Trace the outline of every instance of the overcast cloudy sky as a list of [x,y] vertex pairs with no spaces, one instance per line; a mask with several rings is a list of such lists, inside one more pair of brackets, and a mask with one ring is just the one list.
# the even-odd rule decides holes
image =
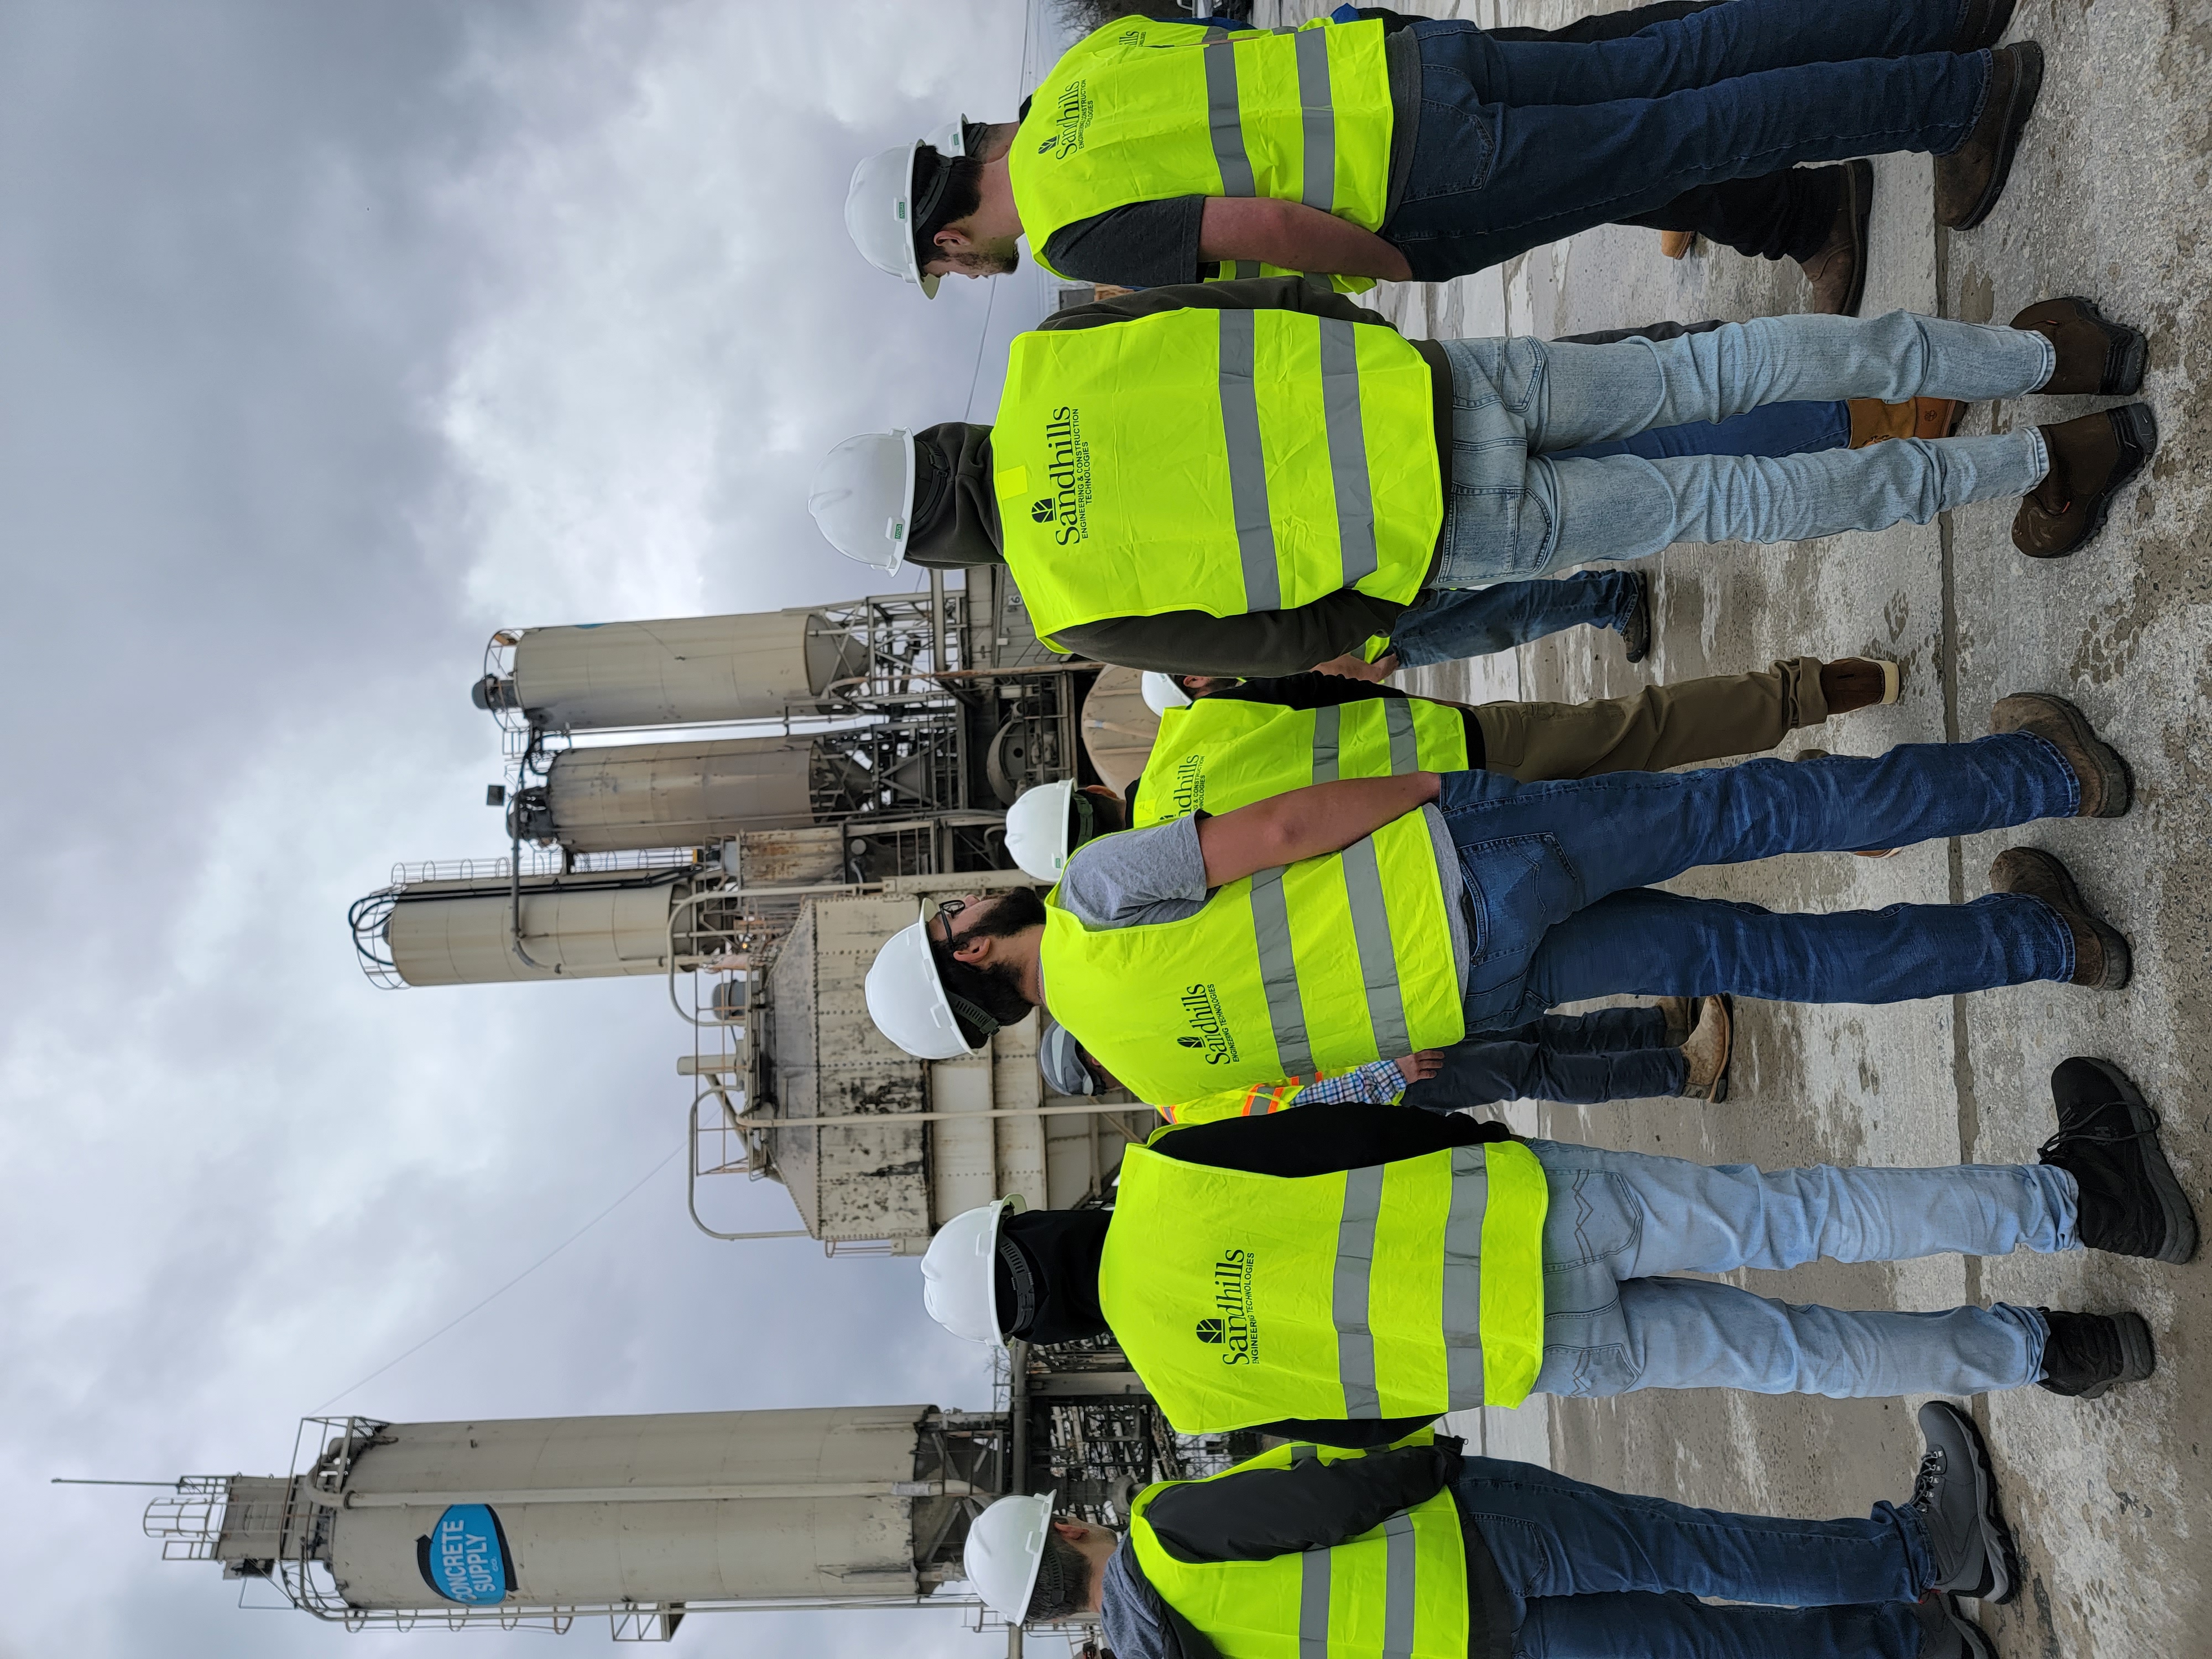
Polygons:
[[[143,1492],[49,1486],[49,1476],[281,1471],[296,1422],[561,1241],[677,1146],[688,1094],[672,1073],[683,1036],[654,982],[388,994],[356,972],[343,913],[398,860],[497,852],[495,733],[463,695],[492,626],[778,606],[864,592],[804,514],[802,482],[823,449],[852,430],[958,414],[975,359],[987,294],[958,283],[932,307],[860,264],[839,218],[852,162],[956,112],[1008,112],[1023,84],[1024,0],[0,0],[0,556],[7,563],[5,881],[0,884],[1,1424],[2,1656],[286,1655],[534,1638],[345,1636],[298,1615],[240,1613],[212,1567],[164,1565],[137,1526]],[[485,1311],[337,1404],[393,1419],[917,1401],[988,1404],[978,1356],[927,1323],[910,1263],[825,1261],[811,1243],[715,1244],[690,1229],[674,1163],[559,1259]],[[695,1655],[994,1650],[939,1615],[695,1620],[679,1639]],[[993,319],[979,414],[987,416],[1006,335],[1035,313],[1035,289],[1008,286]],[[728,1195],[749,1225],[789,1224],[778,1188]]]

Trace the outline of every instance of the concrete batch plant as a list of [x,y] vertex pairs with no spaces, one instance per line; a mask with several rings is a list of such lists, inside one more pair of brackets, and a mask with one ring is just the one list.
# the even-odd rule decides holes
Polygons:
[[981,570],[965,585],[760,614],[503,630],[494,636],[472,695],[502,731],[509,779],[489,793],[506,811],[507,858],[400,868],[349,915],[362,967],[380,985],[422,987],[624,975],[660,975],[690,1038],[677,1069],[692,1081],[690,1210],[702,1229],[731,1238],[702,1213],[701,1182],[728,1175],[777,1180],[789,1191],[805,1232],[836,1251],[915,1254],[952,1214],[1006,1193],[1055,1207],[1101,1200],[1125,1146],[1158,1121],[1121,1095],[1069,1100],[1050,1094],[1036,1063],[1036,1018],[998,1035],[989,1053],[945,1063],[914,1060],[878,1034],[865,1011],[861,980],[875,951],[931,896],[1028,881],[1004,853],[1004,811],[1027,786],[1063,777],[1126,785],[1152,734],[1132,674],[1048,652],[1003,571]]
[[[973,1599],[952,1590],[969,1520],[1002,1491],[1056,1490],[1065,1508],[1102,1518],[1143,1480],[1217,1469],[1243,1447],[1111,1432],[1156,1422],[1144,1401],[1066,1392],[1017,1396],[1004,1411],[958,1413],[926,1405],[404,1424],[356,1417],[305,1419],[287,1476],[187,1476],[148,1505],[143,1525],[170,1559],[216,1561],[252,1606],[281,1601],[356,1630],[436,1625],[568,1632],[579,1619],[606,1619],[615,1640],[667,1641],[691,1613],[765,1608],[941,1607],[995,1625]],[[1092,1419],[1088,1438],[1054,1426],[1070,1412]],[[1121,1373],[1067,1370],[1061,1376],[1118,1386]]]

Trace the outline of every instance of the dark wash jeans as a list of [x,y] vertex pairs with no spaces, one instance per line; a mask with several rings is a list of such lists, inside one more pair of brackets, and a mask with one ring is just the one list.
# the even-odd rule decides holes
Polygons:
[[1664,1016],[1655,1007],[1608,1008],[1582,1016],[1547,1016],[1522,1026],[1460,1042],[1443,1051],[1443,1069],[1434,1077],[1407,1086],[1401,1103],[1440,1112],[1523,1098],[1580,1104],[1678,1095],[1687,1076],[1682,1052],[1669,1044]]
[[[1911,1510],[1877,1502],[1869,1520],[1808,1521],[1698,1510],[1662,1498],[1613,1492],[1527,1464],[1468,1457],[1455,1491],[1462,1514],[1481,1534],[1516,1606],[1516,1655],[1537,1659],[1914,1659],[1922,1640],[1912,1605],[1936,1575],[1923,1524]],[[1699,1596],[1763,1605],[1707,1606]]]
[[1905,149],[1944,154],[1961,144],[1980,112],[1990,74],[1990,53],[1948,52],[1961,20],[1959,0],[1917,6],[1895,0],[1735,0],[1621,39],[1586,44],[1502,40],[1467,22],[1416,22],[1423,66],[1422,100],[1406,193],[1380,233],[1406,255],[1416,281],[1446,281],[1601,222],[1655,214],[1690,190],[1798,165]]
[[1993,894],[1968,905],[1898,905],[1883,910],[1777,915],[1756,906],[1652,891],[1650,885],[1702,865],[1750,861],[1784,852],[1873,850],[2075,814],[2080,785],[2056,748],[2037,737],[2016,732],[1962,744],[1905,745],[1876,758],[1765,759],[1680,774],[1620,773],[1566,781],[1522,784],[1491,770],[1444,774],[1438,805],[1457,848],[1476,922],[1465,1009],[1470,1035],[1520,1024],[1558,1004],[1611,994],[1689,995],[1728,993],[1784,1001],[1882,1004],[2072,975],[2071,931],[2048,905],[2021,895]]

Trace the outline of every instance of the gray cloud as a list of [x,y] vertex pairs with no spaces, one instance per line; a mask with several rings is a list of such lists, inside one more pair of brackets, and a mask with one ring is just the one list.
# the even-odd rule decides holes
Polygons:
[[[137,1476],[283,1467],[295,1419],[538,1257],[649,1168],[681,1134],[680,1030],[655,982],[382,994],[356,974],[340,918],[394,859],[498,850],[480,786],[497,775],[493,731],[459,695],[491,624],[779,605],[862,591],[805,518],[802,484],[818,452],[852,429],[957,412],[987,300],[964,285],[932,307],[858,264],[837,213],[852,160],[953,110],[1010,107],[1018,44],[1006,6],[390,3],[362,8],[191,0],[148,6],[0,6],[0,540],[10,582],[0,929],[0,1297],[14,1350],[0,1383],[6,1549],[29,1584],[0,1652],[299,1654],[344,1638],[301,1618],[240,1614],[211,1568],[161,1566],[128,1493],[47,1487],[54,1474]],[[392,1419],[920,1400],[984,1404],[982,1365],[920,1314],[910,1262],[825,1261],[811,1244],[717,1245],[690,1228],[674,1165],[544,1271],[344,1403]],[[693,1653],[977,1648],[951,1624],[751,1618],[686,1627]],[[757,1226],[788,1224],[781,1194],[763,1184],[725,1197]],[[1002,340],[1033,302],[1009,287],[991,331]]]

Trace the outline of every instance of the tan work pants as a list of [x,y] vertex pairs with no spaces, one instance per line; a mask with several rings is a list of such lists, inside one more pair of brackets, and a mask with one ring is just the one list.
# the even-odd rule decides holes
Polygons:
[[1471,710],[1485,739],[1486,766],[1523,781],[1566,780],[1626,770],[1653,771],[1770,750],[1795,727],[1820,723],[1829,714],[1819,681],[1820,659],[1802,657],[1772,664],[1767,671],[1653,686],[1632,696],[1584,703],[1500,702],[1476,706]]

